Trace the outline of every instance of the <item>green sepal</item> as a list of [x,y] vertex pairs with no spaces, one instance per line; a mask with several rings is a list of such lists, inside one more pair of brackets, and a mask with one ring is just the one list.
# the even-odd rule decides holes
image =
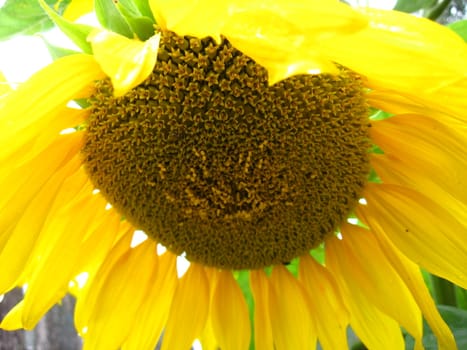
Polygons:
[[155,34],[154,23],[151,18],[145,17],[141,17],[137,18],[129,18],[127,19],[132,29],[138,37],[139,39],[143,41],[147,40]]
[[101,25],[105,28],[109,30],[129,38],[134,38],[134,35],[127,21],[122,15],[116,6],[113,0],[95,0],[95,12],[98,20]]
[[77,51],[57,46],[50,43],[44,36],[40,35],[39,36],[43,41],[45,45],[53,60],[66,56],[79,53]]
[[155,23],[155,19],[151,10],[148,0],[133,0],[134,5],[138,8],[139,11],[142,16],[150,18],[153,22],[154,23]]
[[154,22],[151,18],[144,16],[140,14],[138,9],[134,7],[128,7],[121,1],[115,4],[122,15],[125,18],[131,29],[138,37],[140,40],[144,41],[148,39],[154,35],[155,31],[154,26]]
[[[458,349],[467,349],[467,311],[450,306],[438,305],[438,309],[442,317],[452,331],[457,344]],[[436,338],[428,325],[424,321],[423,330],[423,344],[426,350],[437,350],[438,348]],[[410,335],[406,335],[406,350],[414,350],[414,339]]]
[[85,53],[92,54],[92,48],[90,44],[87,40],[88,35],[95,29],[87,25],[74,23],[65,19],[49,7],[44,0],[38,0],[40,4],[47,14],[62,32],[80,48]]
[[[50,19],[36,0],[7,0],[0,9],[0,40],[6,40],[18,35],[33,35],[37,33],[42,32],[53,27],[54,23]],[[46,3],[56,8],[57,12],[62,14],[71,0],[65,0],[61,1],[55,0],[46,0]]]
[[467,20],[461,20],[447,25],[450,29],[454,31],[460,36],[467,42]]
[[398,0],[394,8],[394,10],[410,13],[423,9],[431,8],[432,6],[436,5],[437,0]]

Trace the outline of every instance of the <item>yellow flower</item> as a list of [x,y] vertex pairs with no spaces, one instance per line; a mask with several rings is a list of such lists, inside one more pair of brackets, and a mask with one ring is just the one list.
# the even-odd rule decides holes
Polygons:
[[[349,324],[369,349],[404,349],[401,326],[416,339],[416,349],[422,349],[422,316],[438,338],[440,349],[456,349],[454,338],[437,311],[422,278],[420,266],[467,289],[466,126],[467,51],[465,42],[447,29],[429,21],[394,12],[351,8],[337,1],[178,1],[149,1],[159,26],[155,35],[144,42],[101,30],[89,36],[94,55],[78,54],[59,59],[2,99],[0,126],[1,189],[0,206],[0,294],[20,285],[28,285],[25,297],[1,322],[2,329],[33,328],[47,311],[70,290],[77,296],[75,323],[87,349],[152,349],[163,335],[163,349],[187,349],[196,338],[208,349],[247,349],[251,341],[257,349],[310,349],[319,341],[324,349],[347,349],[346,330]],[[255,315],[250,319],[247,302],[236,279],[238,269],[248,270]],[[387,119],[369,118],[368,105],[392,114]],[[325,264],[315,261],[313,248],[325,247]],[[298,275],[293,274],[283,265],[298,257]],[[140,228],[150,237],[139,244],[131,241]],[[190,262],[188,270],[179,277],[177,271],[184,255]],[[84,97],[91,105],[80,110],[69,104]]]

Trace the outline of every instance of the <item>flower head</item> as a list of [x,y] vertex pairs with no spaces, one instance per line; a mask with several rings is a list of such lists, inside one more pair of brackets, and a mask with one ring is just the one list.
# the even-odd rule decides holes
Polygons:
[[[246,349],[252,341],[257,349],[314,349],[317,339],[324,349],[347,349],[346,328],[350,325],[370,349],[404,349],[401,326],[416,339],[417,348],[422,348],[422,316],[436,333],[441,348],[456,349],[452,334],[438,313],[420,274],[420,267],[467,288],[466,253],[465,128],[466,44],[452,32],[431,22],[395,12],[352,8],[337,1],[247,1],[150,1],[151,15],[157,22],[154,33],[144,40],[97,29],[88,37],[93,52],[59,58],[3,99],[0,123],[3,196],[0,200],[0,264],[5,267],[0,280],[0,293],[27,283],[26,297],[1,322],[3,329],[30,328],[70,289],[78,298],[74,321],[87,349],[152,349],[162,336],[162,349],[185,349],[197,338],[208,348]],[[244,292],[254,298],[254,316],[250,318]],[[386,111],[389,117],[371,117],[370,106]],[[135,230],[144,230],[146,241],[134,243]],[[185,274],[176,274],[184,258],[190,264]],[[70,107],[70,100],[86,100],[85,108]],[[315,257],[316,248],[325,251],[324,263]],[[286,266],[292,259],[299,270],[294,274]],[[240,275],[248,280],[240,289]]]

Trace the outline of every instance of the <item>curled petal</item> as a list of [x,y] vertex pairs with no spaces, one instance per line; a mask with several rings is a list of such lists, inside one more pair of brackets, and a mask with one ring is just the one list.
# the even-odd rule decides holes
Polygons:
[[145,80],[152,72],[156,63],[160,37],[160,33],[156,34],[144,42],[134,39],[129,39],[113,32],[102,30],[92,32],[88,39],[91,43],[95,59],[99,64],[104,72],[110,77],[114,88],[114,95],[118,97],[123,95],[129,90],[135,87]]

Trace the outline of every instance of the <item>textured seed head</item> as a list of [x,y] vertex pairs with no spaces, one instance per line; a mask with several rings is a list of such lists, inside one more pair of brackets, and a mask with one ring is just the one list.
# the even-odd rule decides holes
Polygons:
[[176,254],[185,253],[189,260],[216,267],[235,269],[253,269],[286,262],[320,244],[326,236],[332,234],[356,204],[369,171],[368,151],[369,146],[367,109],[360,77],[342,67],[340,75],[303,75],[291,77],[269,87],[266,70],[236,49],[225,39],[219,46],[210,38],[181,37],[164,31],[157,63],[151,77],[122,97],[114,98],[109,80],[98,81],[92,101],[83,150],[84,163],[91,180],[107,199],[125,218]]

